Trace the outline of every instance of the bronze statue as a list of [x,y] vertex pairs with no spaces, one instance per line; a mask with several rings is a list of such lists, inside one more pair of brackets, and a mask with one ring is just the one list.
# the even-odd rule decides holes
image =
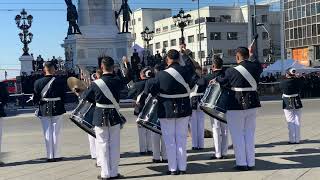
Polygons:
[[65,0],[65,2],[67,6],[67,21],[69,22],[68,35],[77,34],[82,34],[77,23],[78,19],[78,13],[76,7],[72,2],[72,0]]
[[128,26],[131,19],[130,14],[131,16],[132,12],[128,4],[128,0],[123,0],[122,3],[121,7],[118,13],[118,17],[120,14],[122,10],[123,18],[122,34],[123,33],[129,33],[129,28]]

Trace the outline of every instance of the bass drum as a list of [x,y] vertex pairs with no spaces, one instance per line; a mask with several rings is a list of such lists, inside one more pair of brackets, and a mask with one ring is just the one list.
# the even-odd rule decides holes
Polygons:
[[76,125],[87,133],[94,137],[96,137],[94,130],[93,121],[93,116],[95,108],[95,105],[87,101],[83,100],[81,100],[79,104],[73,112],[71,113],[70,118],[72,122],[76,124]]
[[143,127],[156,133],[161,135],[162,134],[161,131],[160,122],[158,118],[157,112],[158,106],[158,102],[157,98],[153,97],[150,94],[146,101],[146,103],[138,117],[137,122],[137,124]]
[[228,93],[227,91],[222,89],[219,83],[214,83],[216,84],[210,84],[206,90],[206,91],[200,103],[200,109],[204,111],[205,113],[211,117],[216,119],[224,123],[227,123],[225,114],[227,110],[227,101]]

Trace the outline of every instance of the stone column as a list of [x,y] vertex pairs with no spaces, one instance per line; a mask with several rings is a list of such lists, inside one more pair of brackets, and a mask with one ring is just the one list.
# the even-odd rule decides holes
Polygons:
[[113,0],[109,0],[104,2],[106,3],[105,6],[105,17],[109,17],[107,18],[105,18],[105,25],[115,25],[115,12],[113,6],[114,8],[114,3],[113,5],[114,1]]
[[78,8],[79,22],[79,26],[88,26],[90,23],[89,15],[89,11],[88,0],[79,0],[78,3]]

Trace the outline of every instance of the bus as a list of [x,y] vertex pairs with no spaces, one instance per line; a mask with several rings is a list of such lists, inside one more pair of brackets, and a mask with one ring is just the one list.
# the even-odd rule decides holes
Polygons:
[[7,87],[7,91],[8,89],[9,94],[13,94],[17,93],[16,82],[16,78],[11,79],[3,80],[2,83],[6,83],[5,84]]

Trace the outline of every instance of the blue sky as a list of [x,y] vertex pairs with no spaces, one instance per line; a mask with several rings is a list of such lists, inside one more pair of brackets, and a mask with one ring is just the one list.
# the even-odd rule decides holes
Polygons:
[[[22,53],[22,45],[17,35],[19,32],[14,21],[14,17],[19,13],[22,8],[26,8],[28,12],[34,16],[34,22],[31,31],[34,35],[34,39],[30,46],[30,52],[37,56],[40,54],[46,59],[50,58],[53,56],[63,56],[63,50],[60,45],[65,37],[67,29],[66,16],[66,8],[63,0],[0,0],[0,15],[2,23],[1,30],[1,34],[0,53],[1,51],[0,60],[0,69],[7,68],[14,68],[19,67],[19,63],[18,59]],[[196,3],[191,0],[128,0],[133,9],[144,7],[158,7],[171,8],[176,10],[182,7],[187,10],[196,8]],[[201,6],[214,5],[223,5],[227,4],[231,5],[235,2],[239,2],[236,0],[201,0]],[[246,0],[242,0],[238,1],[243,4]],[[0,80],[3,74],[0,70]],[[73,0],[75,4],[78,0]]]

